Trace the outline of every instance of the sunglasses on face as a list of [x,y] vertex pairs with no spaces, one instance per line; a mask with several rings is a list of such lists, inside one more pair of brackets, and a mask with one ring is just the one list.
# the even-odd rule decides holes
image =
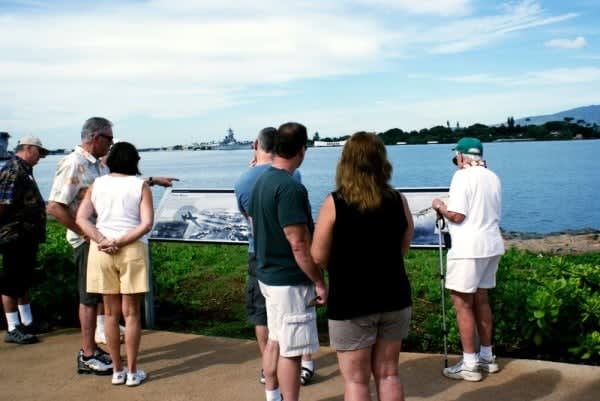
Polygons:
[[106,139],[110,142],[113,142],[114,138],[113,136],[104,134],[102,133],[100,133],[96,135],[102,137]]

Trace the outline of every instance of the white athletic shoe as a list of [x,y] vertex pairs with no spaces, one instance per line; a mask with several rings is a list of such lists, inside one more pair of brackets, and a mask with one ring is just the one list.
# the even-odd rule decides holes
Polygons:
[[500,369],[498,365],[495,360],[497,359],[494,355],[488,360],[479,356],[479,362],[478,364],[480,369],[486,372],[491,373],[495,373],[499,371]]
[[126,385],[131,387],[140,385],[141,383],[147,379],[147,375],[146,372],[140,369],[137,369],[137,371],[133,373],[127,373],[127,376]]
[[474,381],[474,382],[482,380],[482,375],[479,366],[477,365],[471,367],[466,365],[462,359],[457,363],[457,364],[444,369],[443,370],[443,375],[449,378],[453,379],[470,381]]
[[112,379],[112,384],[115,385],[120,385],[125,384],[127,377],[127,372],[128,372],[127,368],[123,368],[123,370],[118,372],[113,372]]

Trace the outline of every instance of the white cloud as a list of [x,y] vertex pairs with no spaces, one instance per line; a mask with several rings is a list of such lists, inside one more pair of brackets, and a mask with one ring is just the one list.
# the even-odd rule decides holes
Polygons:
[[471,0],[354,0],[361,4],[372,6],[383,6],[388,8],[404,10],[405,11],[416,14],[429,14],[447,16],[464,15],[469,13],[472,11]]
[[[574,14],[550,15],[533,0],[522,1],[494,15],[476,17],[472,0],[361,0],[330,2],[319,1],[267,0],[255,2],[241,2],[237,0],[205,1],[181,1],[154,0],[130,4],[110,1],[72,9],[59,2],[60,12],[53,10],[54,3],[28,2],[37,12],[0,11],[0,25],[9,35],[0,35],[0,130],[33,131],[77,125],[91,115],[105,115],[116,121],[131,118],[188,118],[209,116],[213,112],[252,102],[259,97],[286,98],[286,88],[281,84],[357,74],[365,76],[385,70],[409,55],[416,58],[428,52],[453,53],[488,46],[512,33],[573,18]],[[462,81],[483,81],[494,77],[473,76]],[[265,120],[270,110],[255,118]],[[555,71],[554,77],[557,81],[561,71]]]
[[536,71],[532,71],[516,75],[499,75],[480,73],[482,74],[472,74],[466,75],[441,77],[442,80],[463,84],[476,85],[484,85],[488,86],[492,85],[510,87],[521,86],[523,87],[528,86],[533,87],[553,85],[596,83],[600,84],[600,68],[596,67],[576,67],[574,68],[558,68]]
[[388,33],[368,20],[321,15],[275,16],[264,18],[246,17],[203,19],[167,17],[148,8],[141,10],[124,8],[119,11],[107,10],[89,14],[34,17],[23,15],[2,17],[3,28],[12,35],[0,35],[0,48],[4,56],[0,68],[1,77],[0,98],[9,103],[0,119],[3,123],[27,120],[30,129],[61,125],[82,115],[102,113],[118,118],[123,116],[146,114],[163,117],[190,116],[236,104],[243,98],[245,89],[253,85],[270,84],[308,78],[349,74],[373,70],[385,56],[383,52]]
[[[482,47],[500,40],[518,31],[523,31],[542,26],[553,24],[574,18],[577,14],[569,13],[553,16],[547,15],[537,1],[527,0],[518,3],[511,3],[504,6],[504,13],[489,16],[465,18],[450,22],[438,28],[434,28],[424,37],[425,41],[433,42],[431,53],[456,53]],[[437,38],[437,41],[432,41],[431,37]]]
[[531,80],[541,85],[548,84],[568,84],[600,82],[600,68],[596,67],[580,67],[578,68],[559,68],[532,73],[530,74]]
[[574,39],[553,39],[548,41],[543,44],[547,47],[567,49],[579,49],[585,47],[587,44],[586,40],[583,36],[579,36]]

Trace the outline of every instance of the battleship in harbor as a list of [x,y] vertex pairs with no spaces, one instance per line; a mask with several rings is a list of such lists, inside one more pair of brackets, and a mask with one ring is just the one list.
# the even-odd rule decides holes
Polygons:
[[234,134],[233,129],[229,128],[226,135],[223,140],[211,146],[211,149],[218,150],[227,150],[248,149],[252,149],[252,141],[240,141],[236,140]]

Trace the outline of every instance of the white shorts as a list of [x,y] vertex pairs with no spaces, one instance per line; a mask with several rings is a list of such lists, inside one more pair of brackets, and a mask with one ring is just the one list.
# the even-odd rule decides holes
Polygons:
[[487,289],[496,287],[496,274],[501,256],[501,254],[486,258],[456,259],[448,259],[447,264],[445,287],[448,289],[463,293],[475,293],[478,288]]
[[319,344],[316,320],[316,306],[307,306],[316,296],[314,286],[310,285],[286,286],[270,286],[259,281],[261,291],[265,298],[267,314],[267,325],[270,339],[279,343],[280,355],[284,357],[294,357],[309,353],[316,353],[319,349]]

